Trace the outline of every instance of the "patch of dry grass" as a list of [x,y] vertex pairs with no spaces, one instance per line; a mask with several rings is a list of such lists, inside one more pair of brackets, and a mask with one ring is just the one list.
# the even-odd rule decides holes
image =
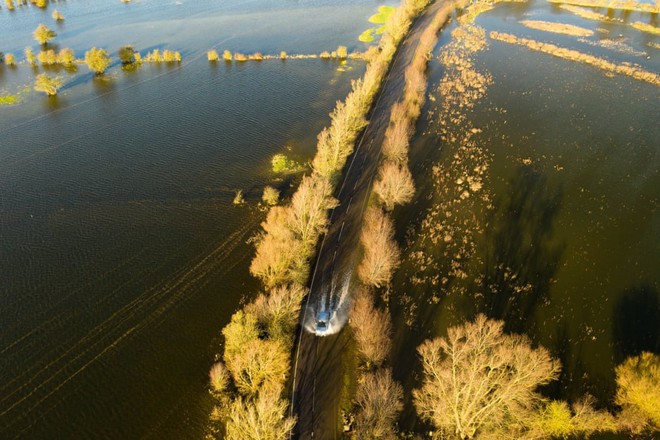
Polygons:
[[534,20],[523,20],[519,22],[529,28],[549,32],[581,37],[593,35],[593,31],[588,29],[573,25],[568,24]]

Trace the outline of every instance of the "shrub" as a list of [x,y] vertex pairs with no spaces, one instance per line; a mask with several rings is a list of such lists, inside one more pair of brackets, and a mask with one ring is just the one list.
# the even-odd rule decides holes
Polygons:
[[341,45],[337,47],[336,53],[337,57],[341,59],[346,59],[348,56],[347,47],[345,46],[341,46]]
[[263,202],[269,205],[274,206],[272,205],[277,205],[279,198],[279,194],[280,194],[278,190],[270,186],[265,186],[262,198]]
[[233,56],[233,59],[238,62],[243,62],[248,61],[248,57],[245,55],[241,53],[236,52]]
[[394,232],[392,221],[379,208],[368,208],[365,219],[360,238],[364,251],[364,255],[361,263],[358,267],[358,274],[362,282],[368,285],[372,285],[378,287],[388,284],[391,279],[393,272],[400,263],[400,252],[396,243],[393,238]]
[[180,52],[176,51],[166,50],[164,50],[162,54],[162,60],[165,62],[181,62],[181,57]]
[[233,202],[234,205],[243,205],[245,202],[242,190],[238,190],[235,195]]
[[287,57],[287,53],[285,51],[281,51],[280,55],[280,59],[285,60]]
[[392,210],[396,204],[407,204],[412,198],[414,194],[414,184],[412,179],[412,175],[405,164],[397,164],[387,160],[382,166],[380,170],[378,179],[374,185],[374,190],[387,210]]
[[358,386],[356,394],[356,401],[358,408],[356,420],[356,439],[397,439],[394,425],[399,414],[403,408],[403,388],[392,379],[390,370],[381,370],[374,373],[367,372]]
[[216,393],[221,393],[225,392],[229,384],[230,376],[228,370],[222,362],[218,362],[213,365],[209,373],[209,377],[212,390]]
[[37,54],[37,59],[41,64],[46,65],[52,65],[57,63],[57,56],[54,50],[50,49],[45,51],[40,51],[38,55]]
[[618,427],[613,416],[605,411],[596,411],[593,407],[594,400],[590,395],[570,407],[565,401],[552,401],[542,406],[540,411],[532,419],[530,428],[531,438],[562,438],[575,437],[579,435],[584,436],[600,431],[617,431]]
[[324,51],[318,56],[322,59],[330,59],[331,57],[331,56],[330,52],[326,51]]
[[391,345],[390,335],[391,331],[391,324],[389,315],[385,312],[375,309],[372,296],[366,289],[362,289],[355,293],[350,313],[350,324],[360,355],[365,361],[368,367],[380,365],[388,355]]
[[293,160],[288,158],[286,155],[279,153],[274,155],[271,161],[272,167],[273,172],[278,173],[290,173],[299,171],[303,168],[300,164]]
[[15,57],[13,54],[9,53],[4,56],[4,61],[6,65],[10,66],[14,66],[15,64]]
[[[644,426],[650,426],[655,430],[660,429],[660,356],[649,352],[643,352],[639,356],[631,357],[616,368],[616,378],[617,386],[616,403],[624,409],[622,417],[626,428],[639,432]],[[629,423],[635,419],[638,423]]]
[[5,0],[6,5],[8,10],[12,11],[13,9],[14,11],[15,7],[13,1],[14,0]]
[[226,61],[231,61],[232,59],[232,55],[230,51],[226,50],[223,53],[223,59]]
[[33,4],[34,4],[38,7],[44,9],[42,8],[46,8],[48,0],[31,0]]
[[118,52],[119,60],[120,58],[121,63],[125,65],[130,64],[135,62],[135,51],[133,45],[127,45],[121,47]]
[[44,45],[55,38],[57,34],[52,30],[43,24],[40,24],[33,33],[34,39],[41,44]]
[[62,65],[67,66],[71,66],[75,64],[76,60],[75,56],[75,52],[70,48],[64,48],[58,53],[57,58],[57,62]]
[[395,103],[392,107],[389,127],[386,130],[385,137],[382,148],[383,153],[388,160],[399,163],[404,163],[407,159],[409,144],[409,139],[411,130],[405,111],[404,105],[400,103]]
[[45,93],[49,96],[53,96],[57,94],[58,90],[62,84],[62,80],[59,78],[53,78],[44,73],[37,75],[34,87],[34,90]]
[[101,75],[107,70],[111,63],[111,60],[106,50],[97,48],[94,47],[85,53],[85,62],[90,70],[94,72],[97,75]]
[[26,47],[25,51],[24,52],[26,59],[27,62],[32,65],[36,65],[36,58],[33,51],[30,47]]
[[262,61],[264,58],[263,54],[259,52],[257,52],[249,56],[250,61],[251,60],[258,61]]
[[63,21],[65,18],[61,13],[60,11],[56,10],[54,10],[52,14],[52,18],[57,21]]
[[219,56],[216,50],[212,49],[207,52],[207,57],[208,61],[214,62],[218,61],[219,57]]

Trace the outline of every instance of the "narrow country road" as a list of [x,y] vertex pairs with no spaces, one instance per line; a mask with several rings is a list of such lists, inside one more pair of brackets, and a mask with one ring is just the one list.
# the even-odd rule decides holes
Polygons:
[[[396,55],[377,101],[370,115],[369,124],[349,161],[338,195],[339,204],[331,214],[331,223],[321,245],[310,285],[310,294],[305,305],[317,304],[323,295],[329,292],[336,295],[346,283],[353,280],[359,254],[359,237],[365,207],[370,195],[373,181],[378,169],[381,147],[389,120],[391,106],[402,96],[404,85],[404,72],[415,54],[421,35],[445,1],[439,0],[430,6],[415,22]],[[300,334],[293,364],[293,389],[291,403],[292,412],[298,419],[293,437],[299,439],[335,439],[340,435],[339,412],[340,394],[344,373],[342,360],[348,339],[345,330],[330,336],[318,337],[302,329]],[[307,307],[303,307],[302,323],[306,318]]]

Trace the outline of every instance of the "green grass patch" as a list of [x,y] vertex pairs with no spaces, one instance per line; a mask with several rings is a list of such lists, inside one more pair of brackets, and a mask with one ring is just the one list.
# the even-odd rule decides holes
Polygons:
[[385,24],[390,16],[394,11],[396,7],[390,6],[380,6],[377,13],[371,16],[368,21],[375,24]]
[[300,171],[304,168],[302,165],[283,154],[275,154],[272,159],[272,166],[273,172],[278,173],[292,173]]
[[365,30],[358,38],[359,41],[364,42],[373,42],[374,40],[374,35],[375,29],[372,28]]

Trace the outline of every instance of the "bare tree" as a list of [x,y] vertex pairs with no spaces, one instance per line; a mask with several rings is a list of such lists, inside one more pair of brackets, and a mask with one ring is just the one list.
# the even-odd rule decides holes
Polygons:
[[481,432],[496,431],[508,426],[512,429],[530,416],[529,410],[541,399],[534,389],[557,378],[561,365],[551,358],[547,350],[541,347],[532,350],[528,338],[520,335],[507,335],[503,333],[504,322],[489,320],[483,315],[478,315],[475,321],[448,329],[448,336],[425,341],[418,349],[423,365],[424,378],[422,388],[413,391],[415,405],[420,416],[437,427],[443,434],[463,439],[472,438]]
[[369,366],[374,365],[379,365],[384,361],[388,354],[391,346],[390,333],[391,335],[391,324],[389,316],[387,312],[376,310],[374,307],[372,295],[364,289],[362,289],[355,293],[350,316],[350,323],[357,345],[358,350]]
[[643,352],[639,356],[631,357],[616,368],[616,376],[617,388],[616,403],[622,406],[623,411],[619,417],[623,428],[636,432],[640,432],[645,429],[660,430],[660,356],[649,352]]
[[280,440],[288,438],[291,431],[295,425],[295,419],[286,416],[287,402],[280,398],[282,386],[263,389],[254,399],[245,399],[240,397],[230,405],[226,429],[226,440]]
[[293,340],[292,335],[298,320],[301,303],[306,291],[300,284],[293,284],[279,287],[274,289],[268,294],[261,294],[250,304],[245,308],[249,313],[253,313],[257,318],[260,324],[265,328],[269,338],[280,341],[286,345],[292,344]]
[[400,263],[400,252],[396,243],[393,238],[394,232],[392,221],[378,208],[369,208],[366,213],[360,239],[364,249],[364,256],[362,261],[358,268],[358,274],[361,280],[366,284],[378,287],[389,283],[393,273]]
[[356,439],[382,439],[393,440],[397,438],[394,426],[397,417],[403,407],[402,401],[403,393],[401,385],[393,381],[390,370],[380,370],[374,373],[367,373],[363,376],[362,381],[358,386],[356,394],[356,401],[358,408],[355,433]]
[[275,384],[281,384],[286,378],[289,368],[289,353],[280,341],[255,339],[246,343],[241,350],[225,360],[234,380],[235,385],[242,395],[253,396],[262,389],[271,387]]
[[406,164],[400,164],[390,161],[386,161],[381,167],[378,178],[373,188],[388,211],[393,209],[395,205],[408,203],[411,200],[415,190],[412,176]]
[[329,222],[327,211],[337,205],[336,199],[332,198],[332,187],[328,181],[318,176],[305,176],[291,201],[289,222],[292,230],[300,239],[309,252],[314,246],[319,235],[325,231]]

